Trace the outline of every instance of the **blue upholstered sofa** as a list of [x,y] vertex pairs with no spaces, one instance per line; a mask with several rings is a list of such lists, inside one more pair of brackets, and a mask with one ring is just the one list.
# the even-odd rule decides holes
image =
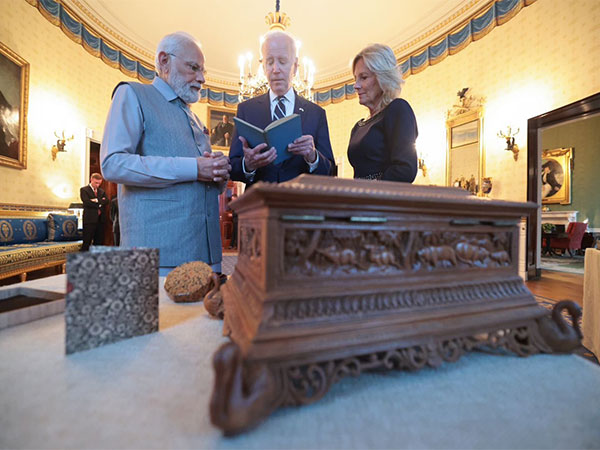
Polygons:
[[76,216],[67,214],[15,211],[0,211],[0,279],[19,275],[24,282],[28,272],[58,265],[63,271],[67,253],[80,251],[81,243],[81,234],[78,229]]

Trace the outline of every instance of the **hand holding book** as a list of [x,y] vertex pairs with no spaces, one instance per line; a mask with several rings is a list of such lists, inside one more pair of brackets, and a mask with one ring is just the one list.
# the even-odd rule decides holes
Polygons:
[[269,165],[277,158],[277,152],[274,147],[268,148],[266,143],[259,144],[258,146],[252,147],[243,136],[239,136],[239,140],[241,141],[244,158],[244,172],[252,172],[259,168]]
[[[290,158],[293,154],[288,151],[288,146],[302,136],[301,117],[295,113],[270,124],[263,130],[241,119],[234,117],[234,121],[239,135],[243,137],[247,141],[248,147],[256,150],[269,152],[272,147],[276,149],[276,157],[273,163],[278,164]],[[258,148],[259,144],[266,144],[259,149]],[[262,159],[271,159],[272,154],[267,157]]]
[[312,164],[316,161],[317,157],[317,153],[316,148],[314,144],[314,139],[312,135],[304,135],[288,145],[288,150],[291,154],[302,156],[307,164]]

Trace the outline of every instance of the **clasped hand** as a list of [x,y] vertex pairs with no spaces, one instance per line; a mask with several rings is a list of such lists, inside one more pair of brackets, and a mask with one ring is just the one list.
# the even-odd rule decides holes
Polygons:
[[228,157],[221,152],[204,152],[203,156],[197,158],[198,180],[203,181],[220,183],[228,180],[231,169]]
[[[251,172],[257,169],[265,166],[273,162],[277,157],[277,150],[273,147],[265,151],[267,144],[263,143],[251,149],[245,137],[240,136],[239,138],[242,143],[242,147],[244,154],[244,160],[246,171]],[[307,163],[311,164],[316,160],[317,156],[312,135],[303,135],[295,140],[294,142],[288,145],[288,151],[293,154],[302,156]]]

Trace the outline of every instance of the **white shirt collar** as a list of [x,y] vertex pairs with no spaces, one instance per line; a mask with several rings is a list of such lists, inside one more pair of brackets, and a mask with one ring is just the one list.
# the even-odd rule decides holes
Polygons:
[[179,96],[177,95],[169,84],[157,75],[156,75],[151,84],[163,95],[167,101],[171,101]]
[[[292,87],[290,87],[290,88],[284,96],[288,102],[289,104],[293,104],[295,99],[295,95],[294,91]],[[271,104],[278,98],[278,96],[272,92],[273,91],[269,89],[269,96]]]

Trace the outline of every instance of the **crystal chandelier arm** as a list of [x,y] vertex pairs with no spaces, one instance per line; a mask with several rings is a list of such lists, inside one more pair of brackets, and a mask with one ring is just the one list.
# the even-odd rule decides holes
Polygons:
[[[259,57],[259,65],[255,75],[253,75],[252,68],[252,56],[249,52],[244,55],[240,55],[238,59],[238,66],[240,70],[239,90],[239,94],[238,98],[240,102],[260,95],[268,91],[268,83],[263,71],[261,63],[262,56]],[[307,58],[303,58],[294,77],[292,84],[296,92],[301,96],[307,99],[312,100],[312,88],[314,84],[315,70],[314,64]],[[266,17],[266,22],[270,30],[278,30],[285,31],[290,26],[291,20],[286,14],[280,12],[280,2],[276,0],[276,13],[269,13]],[[262,49],[262,44],[265,36],[261,36],[259,43],[259,50]],[[297,56],[300,49],[300,42],[296,40]]]

